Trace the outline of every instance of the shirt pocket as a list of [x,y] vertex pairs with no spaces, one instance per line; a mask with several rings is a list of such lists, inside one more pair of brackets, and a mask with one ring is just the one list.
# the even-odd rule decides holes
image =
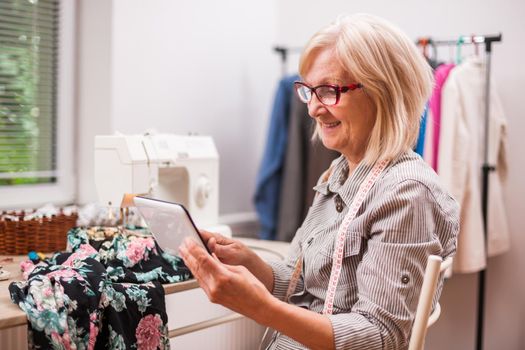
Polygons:
[[[343,254],[342,269],[339,279],[338,288],[342,286],[352,286],[356,284],[356,270],[360,260],[361,260],[361,248],[363,239],[361,232],[348,232],[345,238],[345,241]],[[314,261],[316,266],[311,266],[310,271],[315,273],[315,279],[317,284],[326,288],[329,282],[333,262],[334,246],[335,242],[332,240],[326,243],[323,248],[318,250],[317,258]]]
[[[362,240],[362,236],[360,232],[348,232],[345,238],[344,248],[343,255],[343,259],[357,255],[360,253],[361,246]],[[320,250],[322,255],[323,255],[333,261],[333,257],[335,248],[335,241],[327,242],[324,248]]]
[[338,287],[347,287],[342,289],[348,291],[348,287],[357,286],[357,278],[356,273],[357,267],[362,259],[361,251],[362,251],[363,238],[361,232],[351,232],[347,234],[345,242],[341,274],[339,280]]

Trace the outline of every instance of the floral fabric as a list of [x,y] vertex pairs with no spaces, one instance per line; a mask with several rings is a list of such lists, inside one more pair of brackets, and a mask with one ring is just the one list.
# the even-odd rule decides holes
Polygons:
[[[29,348],[40,349],[119,349],[135,349],[142,350],[169,349],[169,343],[163,284],[188,280],[192,276],[180,258],[163,253],[149,234],[139,234],[126,230],[118,233],[99,235],[105,228],[73,228],[68,234],[68,253],[57,253],[51,258],[36,264],[26,261],[21,264],[26,281],[12,282],[9,288],[12,300],[27,314]],[[95,240],[93,232],[98,233]]]

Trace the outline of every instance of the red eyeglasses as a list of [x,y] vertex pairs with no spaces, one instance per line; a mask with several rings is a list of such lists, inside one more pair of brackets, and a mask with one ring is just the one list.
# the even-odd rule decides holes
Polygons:
[[333,106],[337,104],[340,99],[341,93],[345,93],[349,91],[353,91],[364,87],[361,83],[357,83],[344,86],[335,85],[327,84],[319,85],[315,87],[311,87],[305,83],[297,81],[294,84],[297,93],[299,97],[302,102],[307,103],[311,101],[313,94],[315,94],[321,103],[326,106]]

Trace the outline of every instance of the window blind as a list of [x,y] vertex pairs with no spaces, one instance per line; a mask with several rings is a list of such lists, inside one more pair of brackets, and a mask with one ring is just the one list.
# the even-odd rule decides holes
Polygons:
[[57,82],[59,11],[59,0],[0,0],[0,186],[8,186],[21,184],[48,183],[56,182],[57,176],[57,141]]

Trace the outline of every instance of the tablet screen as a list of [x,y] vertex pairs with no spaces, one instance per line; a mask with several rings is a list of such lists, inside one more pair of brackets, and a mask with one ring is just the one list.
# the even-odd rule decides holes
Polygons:
[[166,252],[172,255],[180,256],[178,248],[183,242],[186,237],[192,237],[196,243],[209,252],[202,239],[188,212],[181,204],[169,202],[137,196],[134,201],[137,208],[146,222],[149,228],[160,247]]

